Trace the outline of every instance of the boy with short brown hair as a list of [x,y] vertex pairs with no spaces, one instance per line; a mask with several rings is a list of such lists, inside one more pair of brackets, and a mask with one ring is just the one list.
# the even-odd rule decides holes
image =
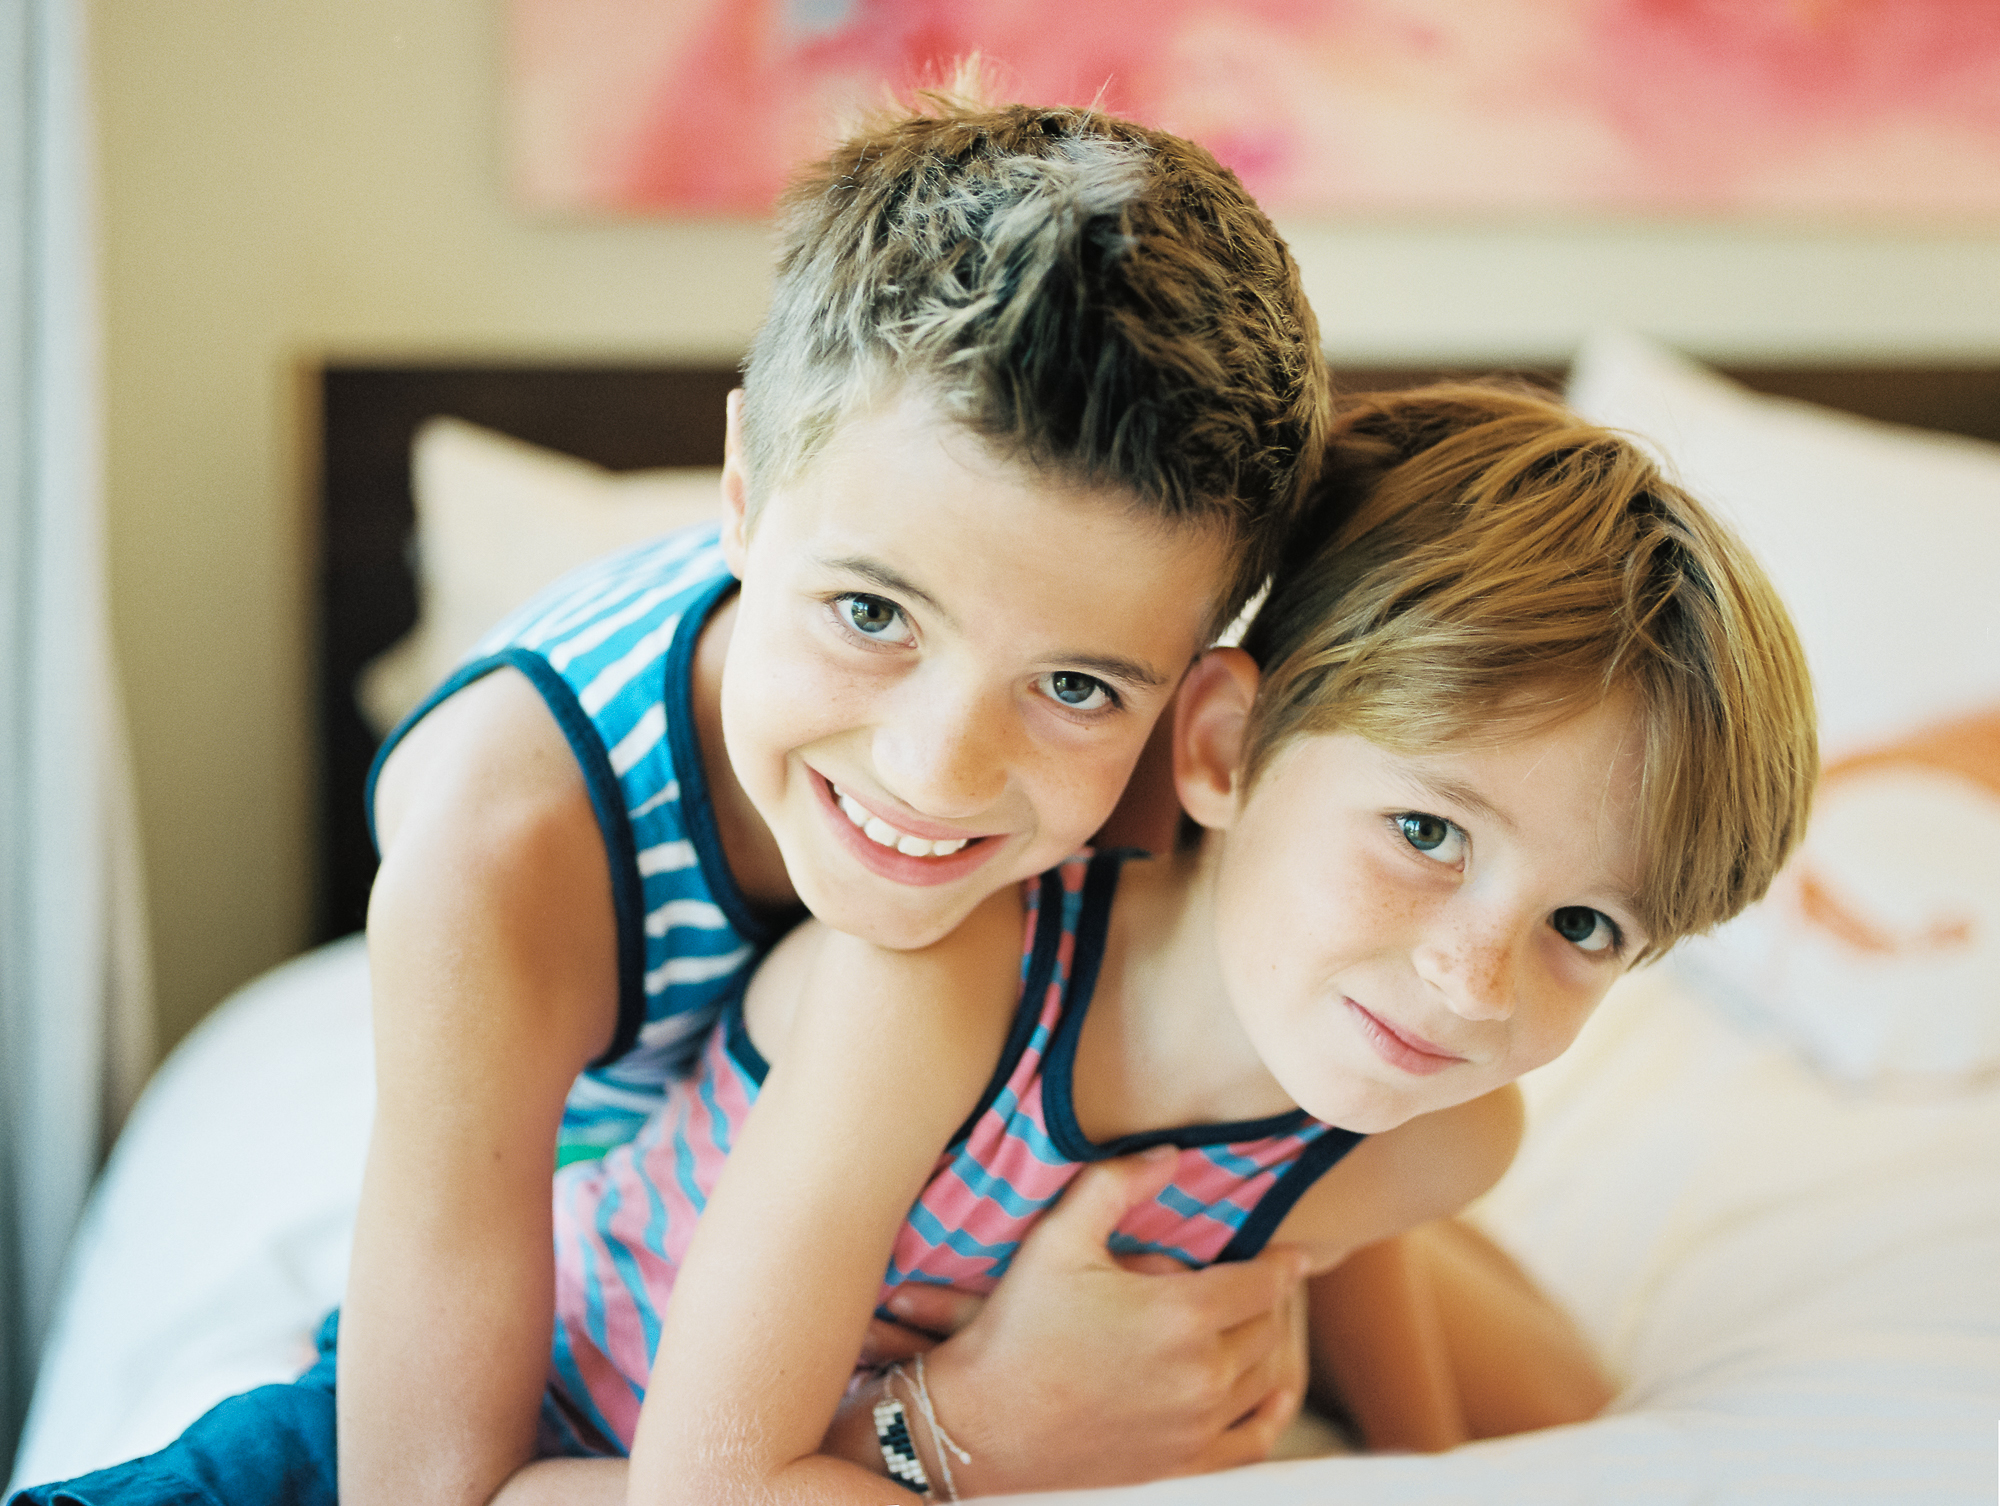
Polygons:
[[[946,934],[984,899],[1067,856],[1101,825],[1188,665],[1255,586],[1320,459],[1327,393],[1314,322],[1289,253],[1232,177],[1195,145],[1087,110],[996,107],[940,93],[904,119],[874,124],[806,175],[785,204],[777,291],[731,412],[724,531],[675,536],[586,568],[520,612],[389,740],[370,794],[383,861],[369,911],[378,1101],[338,1346],[339,1496],[351,1502],[486,1501],[534,1454],[553,1312],[550,1177],[558,1152],[591,1154],[629,1139],[750,966],[806,906],[869,943],[915,948]],[[1072,1399],[1117,1391],[1113,1466],[1127,1477],[1260,1458],[1303,1387],[1285,1337],[1297,1263],[1274,1257],[1167,1286],[1114,1270],[1088,1276],[1100,1322],[1087,1330],[1051,1319],[1061,1302],[1024,1301],[978,1380],[1052,1463],[1076,1446]],[[334,1500],[334,1334],[307,1378],[223,1403],[148,1466],[143,1498]],[[116,1470],[67,1487],[79,1500],[119,1500]],[[1247,1424],[1221,1402],[1247,1388],[1266,1400]],[[1085,1280],[1048,1261],[1048,1289]],[[1048,1232],[1087,1248],[1090,1229]]]

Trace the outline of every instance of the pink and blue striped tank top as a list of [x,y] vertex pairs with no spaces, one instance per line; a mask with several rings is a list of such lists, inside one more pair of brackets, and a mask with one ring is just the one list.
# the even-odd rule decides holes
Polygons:
[[[1021,997],[1008,1040],[980,1104],[948,1145],[894,1244],[882,1295],[904,1282],[934,1283],[982,1294],[997,1284],[1031,1226],[1088,1163],[1167,1143],[1180,1149],[1178,1168],[1162,1192],[1129,1213],[1111,1240],[1117,1252],[1163,1251],[1193,1267],[1257,1254],[1303,1192],[1362,1138],[1294,1111],[1265,1119],[1152,1131],[1094,1144],[1083,1135],[1074,1112],[1071,1078],[1077,1043],[1095,983],[1123,853],[1078,857],[1028,883]],[[744,1028],[740,990],[709,1037],[696,1067],[632,1142],[599,1161],[565,1168],[555,1184],[557,1315],[549,1388],[543,1409],[543,1447],[549,1453],[624,1453],[632,1441],[659,1337],[660,1319],[697,1220],[767,1068]]]

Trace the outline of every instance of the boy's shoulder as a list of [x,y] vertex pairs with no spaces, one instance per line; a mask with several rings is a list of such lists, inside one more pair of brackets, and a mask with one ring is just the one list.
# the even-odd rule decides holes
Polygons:
[[1511,1163],[1524,1130],[1525,1114],[1520,1089],[1511,1083],[1472,1100],[1409,1120],[1396,1128],[1369,1136],[1302,1196],[1272,1241],[1301,1244],[1316,1249],[1315,1268],[1326,1268],[1356,1250],[1422,1224],[1454,1214],[1493,1186]]

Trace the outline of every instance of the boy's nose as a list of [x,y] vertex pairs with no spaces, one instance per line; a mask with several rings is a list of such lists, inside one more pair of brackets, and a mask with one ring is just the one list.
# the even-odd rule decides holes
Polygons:
[[1454,1013],[1467,1020],[1506,1020],[1513,1013],[1518,995],[1522,940],[1519,927],[1506,918],[1473,916],[1453,917],[1454,923],[1436,925],[1418,944],[1413,958],[1419,976],[1443,995]]
[[940,819],[968,819],[992,808],[1007,787],[1008,752],[1005,719],[982,700],[969,697],[909,705],[903,713],[879,725],[874,740],[874,769],[888,791],[916,812]]

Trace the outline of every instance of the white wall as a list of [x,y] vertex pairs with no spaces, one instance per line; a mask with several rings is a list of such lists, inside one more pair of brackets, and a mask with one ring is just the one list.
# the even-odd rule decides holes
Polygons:
[[[92,9],[104,201],[111,565],[116,634],[137,751],[165,1039],[175,1038],[230,987],[295,950],[305,936],[309,839],[307,653],[313,489],[304,369],[322,357],[529,355],[735,356],[750,336],[766,293],[764,232],[736,223],[535,224],[509,207],[500,159],[501,0],[97,0]],[[1333,352],[1353,360],[1558,360],[1593,322],[1627,322],[1718,357],[1865,356],[2000,360],[2000,227],[1898,231],[1710,224],[1288,225]]]

